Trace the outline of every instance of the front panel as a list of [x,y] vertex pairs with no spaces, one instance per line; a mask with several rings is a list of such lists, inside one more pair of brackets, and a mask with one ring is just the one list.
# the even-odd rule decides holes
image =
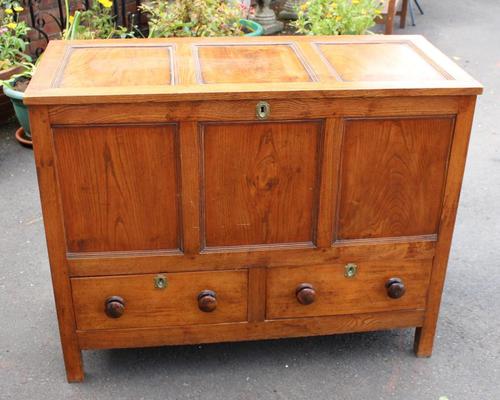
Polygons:
[[129,125],[55,126],[53,130],[58,180],[64,218],[67,250],[74,253],[89,252],[112,252],[155,250],[177,250],[181,245],[178,198],[179,192],[177,135],[177,124],[159,125]]
[[319,180],[320,147],[323,129],[322,121],[314,121],[282,122],[208,123],[202,125],[202,158],[203,162],[202,177],[202,221],[204,228],[203,247],[247,246],[277,244],[313,244],[315,233]]
[[454,117],[420,117],[418,118],[396,118],[358,119],[346,120],[343,135],[341,173],[335,235],[337,240],[391,238],[417,236],[437,235],[438,231],[449,155],[454,125]]

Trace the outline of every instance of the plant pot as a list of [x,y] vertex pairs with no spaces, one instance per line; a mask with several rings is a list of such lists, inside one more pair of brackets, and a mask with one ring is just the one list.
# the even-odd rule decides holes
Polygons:
[[258,23],[254,21],[245,19],[240,19],[239,23],[245,30],[250,31],[244,35],[247,36],[260,36],[262,35],[264,30],[262,26]]
[[6,96],[10,98],[11,101],[14,108],[15,114],[19,122],[24,130],[25,137],[31,138],[31,133],[30,129],[28,109],[23,102],[24,97],[24,93],[13,89],[8,88],[4,86],[3,91]]
[[[14,110],[11,102],[7,96],[0,90],[0,124],[6,123],[14,114]],[[11,76],[21,72],[23,67],[13,67],[6,70],[0,71],[0,80],[8,80]]]

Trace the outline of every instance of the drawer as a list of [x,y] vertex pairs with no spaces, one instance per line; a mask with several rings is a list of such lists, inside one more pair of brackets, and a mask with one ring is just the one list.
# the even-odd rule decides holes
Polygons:
[[[432,260],[422,261],[388,262],[372,262],[360,263],[356,265],[356,274],[352,277],[346,277],[346,265],[324,265],[318,266],[269,268],[267,276],[267,299],[266,319],[272,319],[360,313],[425,308],[427,291],[430,275]],[[399,278],[402,284],[397,281],[393,281],[388,290],[387,283],[392,278]],[[391,298],[389,293],[395,297],[402,295],[398,298]],[[403,286],[405,292],[401,294]]]
[[[246,270],[233,271],[201,272],[153,274],[74,278],[71,281],[77,328],[83,330],[123,328],[156,327],[178,325],[208,324],[245,321],[247,317],[247,282],[248,274]],[[203,291],[206,296],[199,296]]]

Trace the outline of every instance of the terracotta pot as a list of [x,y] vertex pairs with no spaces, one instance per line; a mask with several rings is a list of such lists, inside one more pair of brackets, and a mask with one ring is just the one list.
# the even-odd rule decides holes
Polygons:
[[[6,123],[14,114],[13,106],[9,98],[2,91],[0,85],[0,124]],[[22,67],[14,67],[6,70],[0,71],[0,80],[5,80],[9,79],[13,75],[22,72]]]

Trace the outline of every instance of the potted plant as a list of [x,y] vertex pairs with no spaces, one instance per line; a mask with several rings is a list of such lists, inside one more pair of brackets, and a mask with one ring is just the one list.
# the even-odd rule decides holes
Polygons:
[[[127,28],[115,24],[115,18],[111,13],[112,2],[109,0],[98,0],[87,10],[76,11],[75,14],[67,19],[66,26],[62,36],[62,40],[83,39],[103,39],[114,37],[129,37],[134,35],[126,29]],[[27,87],[36,67],[31,61],[30,57],[23,53],[25,46],[24,46],[19,56],[19,60],[16,65],[19,67],[18,73],[11,75],[4,80],[0,82],[3,83],[3,91],[13,104],[15,113],[21,126],[16,133],[16,139],[22,144],[26,146],[32,146],[31,134],[27,107],[23,104],[24,92]],[[66,0],[66,7],[67,15],[69,15],[69,4]],[[26,32],[17,27],[25,23],[17,23],[16,28],[21,32]],[[10,29],[14,29],[13,25]]]
[[311,35],[359,35],[369,33],[368,29],[375,25],[375,21],[379,17],[383,3],[379,0],[309,0],[297,8],[297,20],[292,23],[299,33]]
[[247,6],[235,0],[224,1],[220,0],[177,0],[170,2],[162,0],[152,0],[141,5],[140,9],[149,16],[149,38],[171,37],[228,36],[238,36],[242,35],[253,36],[261,35],[263,31],[262,26],[256,22],[245,19],[248,13]]
[[[18,3],[5,2],[0,0],[0,87],[3,81],[10,80],[12,76],[22,71],[22,63],[31,61],[30,57],[25,53],[28,44],[26,36],[29,30],[25,22],[18,22],[18,14],[24,10]],[[4,123],[12,116],[13,112],[11,103],[7,97],[0,90],[0,123]]]

